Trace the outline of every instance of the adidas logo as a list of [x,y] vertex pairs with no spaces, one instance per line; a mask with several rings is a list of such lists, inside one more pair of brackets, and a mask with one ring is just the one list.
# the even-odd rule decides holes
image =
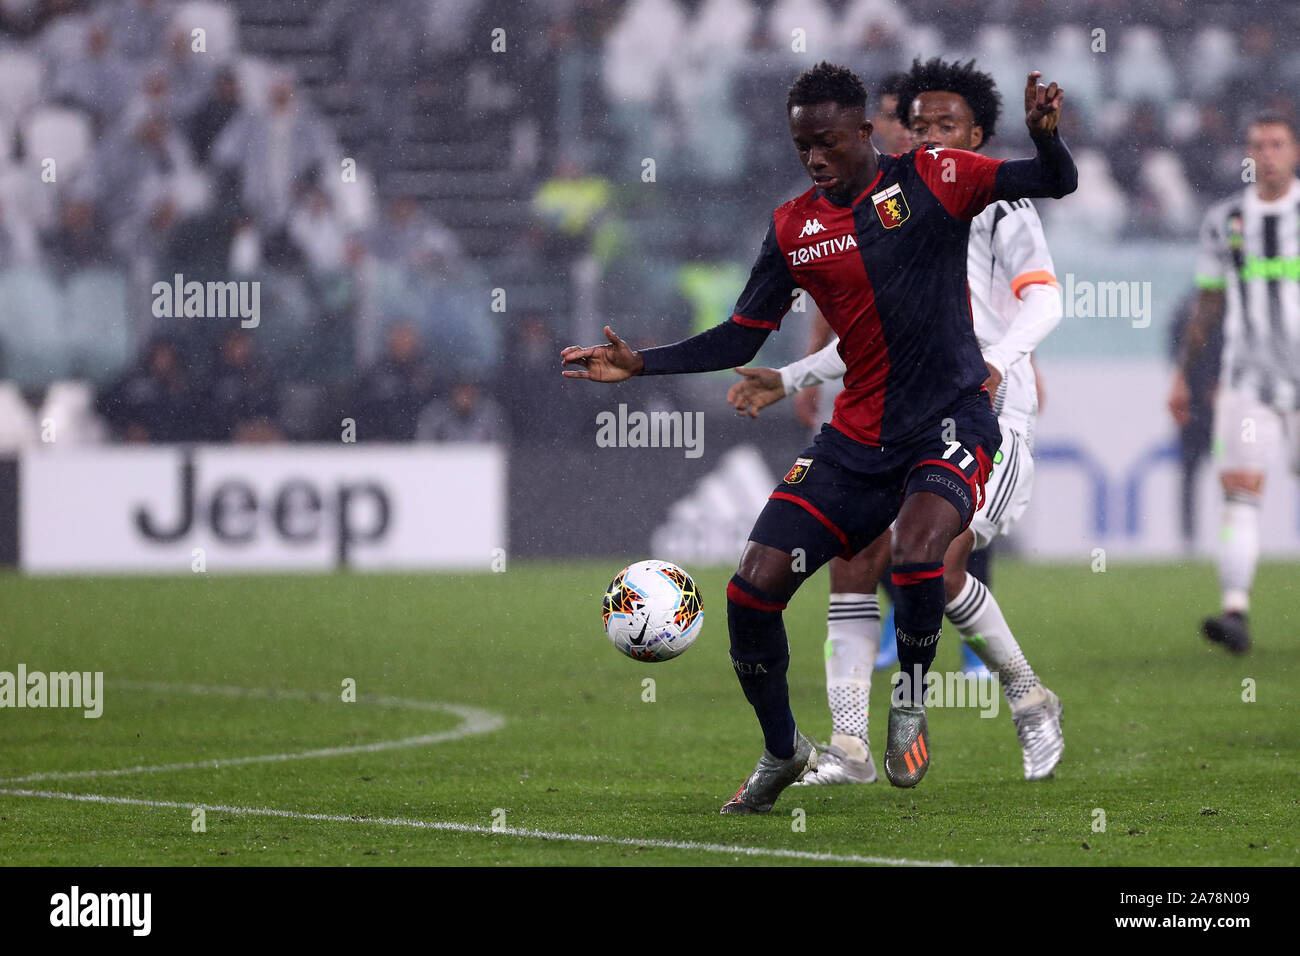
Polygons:
[[755,519],[763,509],[777,480],[755,446],[742,445],[731,449],[721,456],[715,469],[702,477],[694,487],[668,507],[666,518],[650,533],[650,553],[674,555],[674,560],[689,564],[708,564],[732,561],[744,549]]
[[826,231],[826,227],[822,225],[817,218],[807,220],[798,238],[807,237],[821,232]]

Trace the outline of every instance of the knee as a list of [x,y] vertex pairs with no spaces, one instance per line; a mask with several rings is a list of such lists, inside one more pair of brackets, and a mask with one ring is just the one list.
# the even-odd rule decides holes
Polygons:
[[[797,588],[797,578],[793,568],[793,561],[790,555],[769,546],[761,545],[751,541],[746,548],[733,581],[733,587],[738,578],[742,588],[769,603],[785,603]],[[729,599],[734,592],[728,588]]]
[[921,563],[933,563],[942,561],[950,538],[943,530],[923,524],[912,524],[905,528],[895,527],[891,552],[891,560],[894,565]]

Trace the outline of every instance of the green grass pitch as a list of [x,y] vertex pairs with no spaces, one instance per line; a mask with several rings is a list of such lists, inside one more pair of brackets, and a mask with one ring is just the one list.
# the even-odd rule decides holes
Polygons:
[[[1054,780],[1026,783],[1009,714],[983,719],[975,709],[930,709],[932,768],[915,791],[873,786],[789,789],[768,817],[731,818],[717,814],[761,753],[761,736],[728,663],[724,589],[731,569],[693,569],[703,590],[706,624],[697,645],[676,661],[646,666],[618,656],[600,630],[599,598],[621,563],[516,563],[500,574],[58,579],[0,578],[0,671],[104,671],[105,709],[98,720],[71,710],[0,710],[0,864],[119,865],[795,864],[908,860],[965,864],[1159,865],[1297,865],[1300,642],[1293,613],[1300,567],[1267,562],[1260,570],[1252,619],[1257,648],[1241,659],[1205,645],[1196,626],[1217,601],[1211,566],[1039,566],[1000,561],[994,569],[996,591],[1034,666],[1065,703],[1066,756]],[[822,740],[830,734],[823,689],[824,576],[798,594],[788,613],[793,706],[801,728]],[[873,685],[871,738],[880,761],[889,687],[880,672]],[[952,670],[960,659],[956,634],[948,630],[935,667]],[[355,680],[357,701],[343,701],[345,679]],[[1242,700],[1246,679],[1254,681],[1254,702]],[[375,747],[412,738],[431,738],[415,745]],[[194,807],[202,807],[205,829],[196,833]],[[94,795],[95,800],[15,794]]]

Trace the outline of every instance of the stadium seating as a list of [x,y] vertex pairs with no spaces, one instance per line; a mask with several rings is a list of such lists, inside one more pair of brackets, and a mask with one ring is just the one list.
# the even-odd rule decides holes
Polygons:
[[127,283],[124,276],[117,272],[105,269],[91,269],[74,273],[66,282],[64,303],[66,319],[64,326],[69,342],[69,363],[73,371],[97,383],[105,383],[123,371],[130,362],[134,352],[135,338],[128,313]]
[[36,386],[66,376],[71,364],[71,349],[64,322],[63,299],[58,286],[48,274],[38,270],[14,270],[0,276],[0,353],[3,357],[3,376],[22,385]]

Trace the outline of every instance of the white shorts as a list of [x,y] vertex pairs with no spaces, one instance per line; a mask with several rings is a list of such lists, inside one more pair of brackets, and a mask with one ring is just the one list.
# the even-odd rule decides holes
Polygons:
[[1034,463],[1027,444],[1019,432],[1003,427],[1003,440],[1000,450],[1003,459],[995,465],[986,483],[984,504],[972,519],[970,526],[975,538],[974,549],[986,548],[997,536],[1007,534],[1025,511],[1030,501],[1034,475]]
[[1214,454],[1219,471],[1244,471],[1265,472],[1281,450],[1285,448],[1290,469],[1300,474],[1300,411],[1284,412],[1261,402],[1249,393],[1221,386],[1215,398],[1214,425]]

